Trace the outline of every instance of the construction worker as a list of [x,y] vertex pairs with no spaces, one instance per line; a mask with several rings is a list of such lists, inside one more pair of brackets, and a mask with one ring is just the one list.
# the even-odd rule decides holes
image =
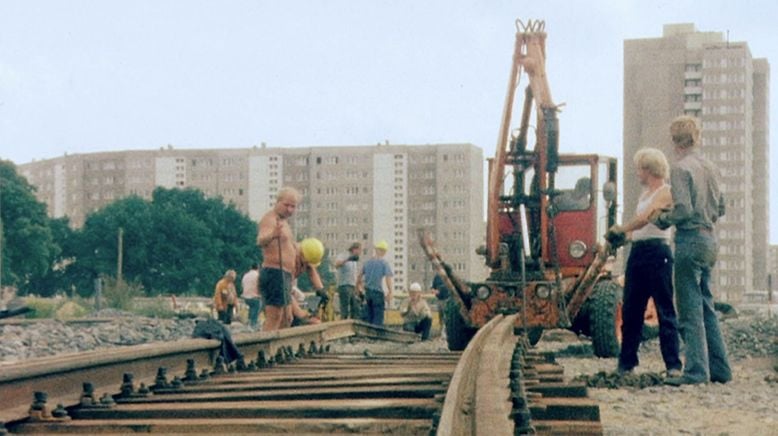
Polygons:
[[369,260],[364,264],[358,277],[357,286],[357,291],[365,296],[365,312],[362,318],[367,322],[377,325],[384,325],[384,309],[391,304],[393,284],[393,273],[390,265],[384,258],[388,250],[388,244],[384,239],[375,244],[374,249],[375,253],[374,257]]
[[664,382],[670,385],[695,384],[711,382],[726,383],[732,379],[732,373],[714,306],[713,295],[711,291],[711,275],[716,262],[718,247],[714,224],[725,214],[725,203],[720,184],[721,177],[718,169],[699,151],[700,139],[699,120],[689,116],[679,116],[671,123],[670,132],[677,160],[671,168],[671,191],[674,204],[671,209],[656,209],[649,217],[649,221],[662,230],[674,225],[675,259],[673,274],[680,327],[685,347],[685,363],[682,377],[668,377]]
[[403,318],[403,330],[410,331],[421,334],[421,340],[428,340],[432,323],[431,310],[428,304],[422,297],[422,288],[419,283],[415,282],[410,285],[408,293],[409,297],[402,305],[400,311]]
[[[306,238],[297,245],[296,265],[294,275],[294,282],[302,273],[307,272],[311,283],[317,295],[322,299],[327,298],[320,276],[317,270],[324,256],[324,246],[317,238]],[[318,318],[312,316],[300,307],[299,296],[302,293],[294,285],[290,292],[290,300],[291,316],[282,326],[283,328],[292,326],[297,318],[299,325],[308,324],[319,324]]]
[[214,308],[217,313],[219,321],[227,325],[231,324],[233,312],[234,312],[237,300],[237,295],[234,282],[237,275],[235,270],[229,269],[217,283],[215,287],[214,297]]
[[260,290],[265,306],[265,317],[264,330],[269,331],[278,330],[281,326],[291,323],[290,291],[297,258],[297,250],[289,220],[295,212],[301,196],[294,188],[284,187],[279,190],[275,206],[263,216],[259,223],[257,243],[263,253],[263,262],[260,274]]
[[336,258],[334,265],[337,270],[337,283],[339,298],[341,319],[359,319],[361,314],[361,305],[356,295],[357,272],[359,257],[362,245],[358,242],[354,242],[349,248],[347,252],[342,254]]

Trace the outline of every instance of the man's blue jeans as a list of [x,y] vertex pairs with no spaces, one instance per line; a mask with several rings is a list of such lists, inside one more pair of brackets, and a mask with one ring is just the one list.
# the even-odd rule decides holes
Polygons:
[[366,303],[364,317],[365,321],[372,324],[382,326],[384,323],[385,299],[383,291],[370,289],[366,289],[365,295],[366,299]]
[[261,308],[261,299],[257,298],[247,298],[244,300],[249,308],[248,313],[248,317],[249,325],[253,328],[259,330],[258,323],[258,318]]
[[685,344],[685,355],[684,378],[688,383],[700,383],[709,381],[724,382],[731,380],[731,369],[728,362],[726,348],[722,338],[714,309],[713,298],[710,287],[711,271],[716,261],[718,245],[713,235],[702,230],[676,230],[675,241],[676,247],[674,276],[680,328]]

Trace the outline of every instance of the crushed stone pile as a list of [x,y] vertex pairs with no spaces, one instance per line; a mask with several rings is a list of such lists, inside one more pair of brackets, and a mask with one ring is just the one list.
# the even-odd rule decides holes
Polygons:
[[[154,342],[168,342],[192,337],[195,324],[195,319],[165,319],[136,316],[111,309],[94,314],[100,318],[111,318],[110,322],[68,322],[57,320],[44,320],[31,324],[11,325],[0,325],[0,362],[9,362],[49,356],[122,346],[128,346]],[[251,331],[248,327],[235,323],[230,327],[233,334]]]
[[725,339],[729,354],[731,359],[741,359],[751,357],[757,357],[778,356],[778,315],[771,318],[764,316],[753,316],[755,317],[729,319],[720,323],[722,332]]

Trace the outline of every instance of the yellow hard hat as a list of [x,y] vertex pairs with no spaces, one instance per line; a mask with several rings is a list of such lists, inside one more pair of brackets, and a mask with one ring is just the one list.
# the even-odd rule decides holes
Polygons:
[[300,246],[302,256],[305,262],[315,267],[318,267],[324,256],[324,247],[321,241],[315,238],[307,238],[300,242]]
[[388,243],[384,240],[380,240],[375,244],[375,248],[378,249],[385,251],[388,251],[389,245],[388,247]]

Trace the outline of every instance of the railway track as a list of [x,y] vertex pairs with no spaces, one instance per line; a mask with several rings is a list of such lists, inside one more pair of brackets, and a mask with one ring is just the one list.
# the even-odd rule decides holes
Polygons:
[[553,355],[537,353],[526,349],[522,340],[514,335],[514,318],[499,316],[480,330],[464,353],[412,353],[402,346],[392,353],[330,353],[326,342],[349,337],[362,337],[408,343],[416,341],[416,336],[359,322],[343,321],[272,332],[236,336],[235,340],[246,360],[242,363],[228,367],[219,358],[219,341],[197,339],[34,360],[16,368],[0,367],[0,433],[22,434],[181,433],[257,433],[261,434],[370,433],[459,435],[560,434],[602,434],[598,406],[586,398],[586,386],[564,384],[561,367],[553,362]]

